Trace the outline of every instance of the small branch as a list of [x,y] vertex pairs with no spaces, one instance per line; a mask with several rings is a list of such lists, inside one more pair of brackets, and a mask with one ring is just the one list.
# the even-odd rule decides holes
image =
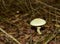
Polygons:
[[[50,35],[52,36],[48,38],[49,39],[45,41],[44,44],[48,44],[53,38],[55,38],[56,35],[52,34],[54,35]],[[46,37],[46,39],[47,39],[47,38]]]
[[55,24],[56,27],[60,27],[60,25],[59,24]]
[[60,9],[57,8],[47,4],[39,0],[36,1],[39,2],[39,3],[49,7],[55,9],[55,10],[59,10],[60,12]]
[[57,22],[55,19],[54,19],[51,20],[59,23],[60,23],[59,19]]
[[59,16],[56,14],[49,12],[45,9],[41,7],[40,8],[47,13],[49,13],[48,16],[50,14],[57,17],[60,17],[60,16]]
[[19,44],[21,44],[18,40],[11,35],[10,35],[5,31],[1,28],[0,27],[0,31],[1,31],[7,35],[7,36],[11,38],[16,42]]

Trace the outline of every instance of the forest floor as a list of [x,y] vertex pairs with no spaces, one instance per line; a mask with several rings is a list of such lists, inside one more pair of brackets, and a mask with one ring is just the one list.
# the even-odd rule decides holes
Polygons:
[[[10,12],[4,13],[4,12],[2,12],[0,13],[0,28],[2,28],[2,30],[4,30],[6,32],[5,34],[3,31],[0,30],[0,44],[60,44],[60,24],[59,23],[57,25],[55,21],[51,21],[48,19],[48,17],[44,16],[44,14],[48,14],[48,13],[44,13],[44,12],[42,12],[42,10],[40,12],[42,12],[41,15],[40,14],[36,14],[35,13],[33,15],[31,15],[32,13],[28,14],[28,13],[24,13],[22,11],[20,12],[20,11],[14,11],[10,13]],[[41,35],[37,33],[37,31],[36,31],[37,28],[30,25],[31,20],[35,19],[35,18],[42,18],[45,19],[47,22],[44,26],[42,26],[41,31],[42,33]],[[10,35],[13,36],[13,38],[9,37]],[[13,12],[15,12],[14,14]],[[51,19],[51,17],[49,17]],[[15,40],[13,38],[15,38]],[[6,34],[6,33],[8,33]],[[7,34],[9,34],[7,35]],[[50,10],[51,11],[51,10]],[[48,16],[48,15],[47,16]],[[49,20],[49,21],[48,21]],[[18,41],[18,42],[17,42]]]

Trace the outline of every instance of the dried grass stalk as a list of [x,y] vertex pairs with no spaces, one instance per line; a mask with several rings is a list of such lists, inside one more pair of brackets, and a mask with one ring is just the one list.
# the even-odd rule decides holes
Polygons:
[[0,31],[1,31],[9,37],[13,39],[13,40],[19,44],[21,44],[18,40],[11,35],[6,32],[6,31],[1,28],[0,27]]

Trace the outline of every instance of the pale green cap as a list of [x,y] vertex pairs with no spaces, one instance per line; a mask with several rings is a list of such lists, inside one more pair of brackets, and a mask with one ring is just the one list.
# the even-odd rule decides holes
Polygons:
[[30,22],[30,25],[35,26],[41,26],[47,23],[46,22],[46,21],[40,18],[37,18],[33,20]]

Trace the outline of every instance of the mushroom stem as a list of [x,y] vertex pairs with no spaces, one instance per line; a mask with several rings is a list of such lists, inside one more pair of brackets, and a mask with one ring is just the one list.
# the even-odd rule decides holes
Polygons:
[[41,28],[42,27],[37,27],[37,32],[40,34],[42,34],[40,30]]

